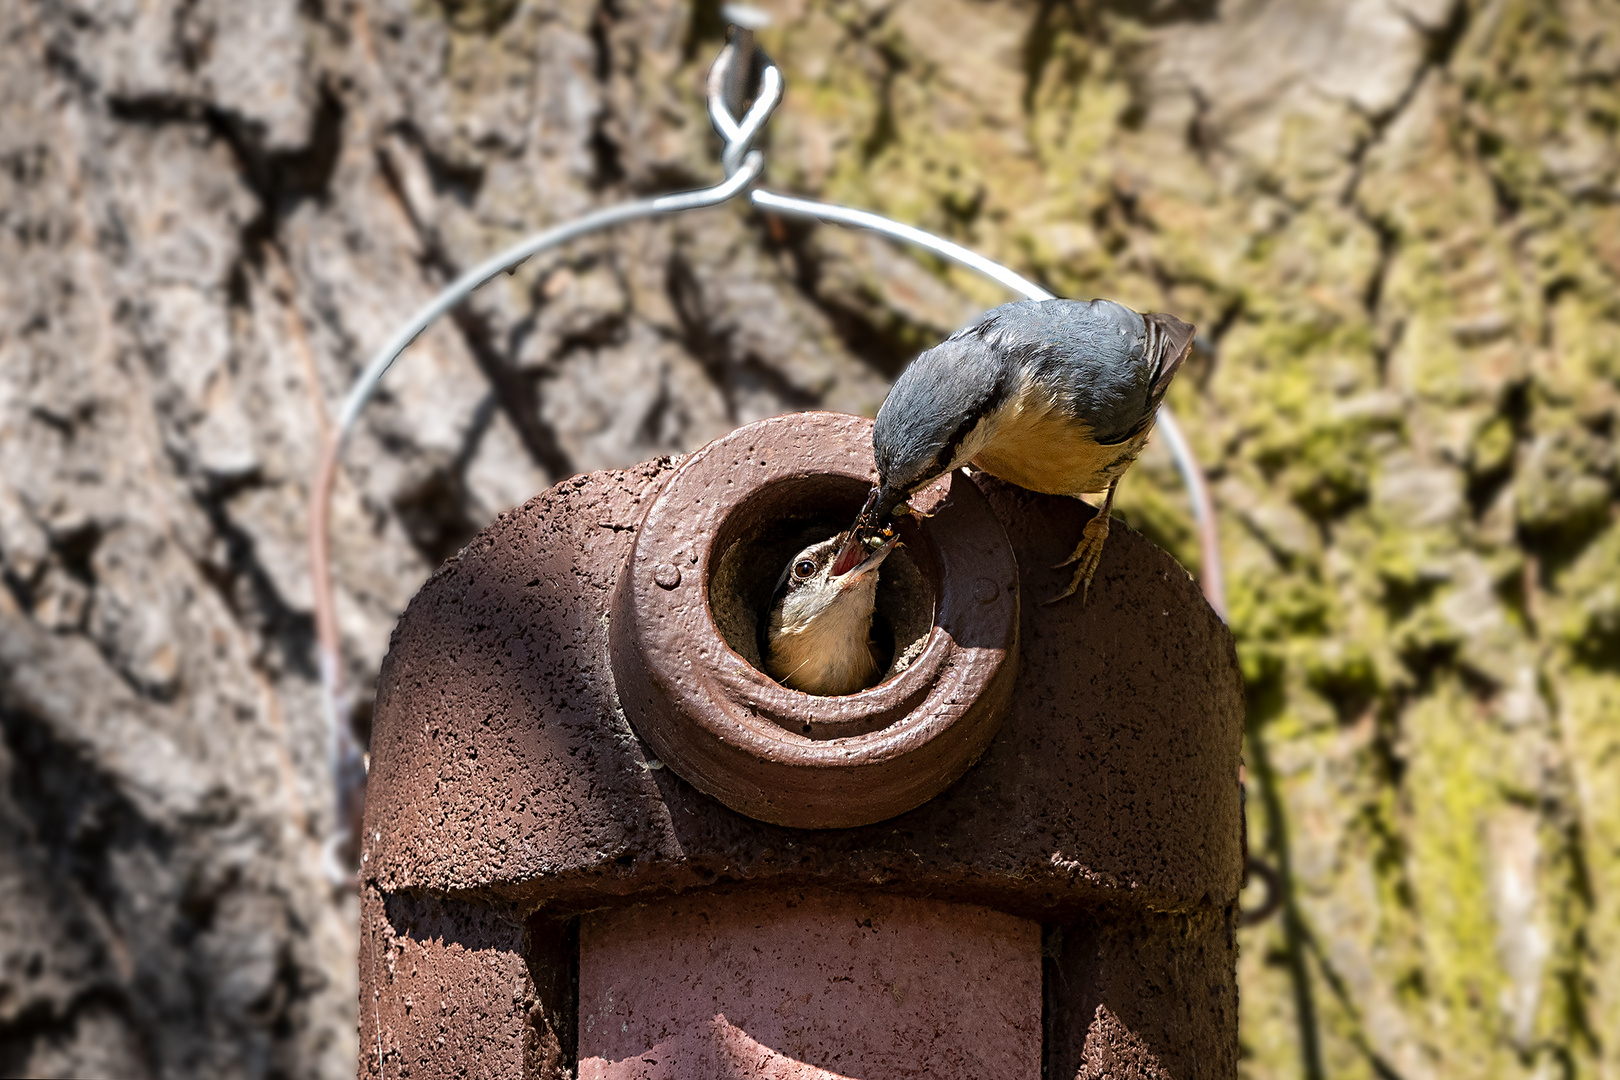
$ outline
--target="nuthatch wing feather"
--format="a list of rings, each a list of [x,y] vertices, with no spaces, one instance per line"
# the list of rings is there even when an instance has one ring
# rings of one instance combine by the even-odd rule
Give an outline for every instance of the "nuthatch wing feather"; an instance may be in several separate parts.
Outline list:
[[[900,376],[877,416],[872,440],[881,484],[853,532],[862,537],[886,521],[910,495],[940,475],[967,464],[1034,491],[1075,496],[1107,490],[1108,498],[1071,560],[1080,563],[1068,594],[1089,583],[1101,553],[1114,486],[1145,444],[1164,394],[1191,346],[1195,327],[1166,314],[1143,315],[1110,300],[1058,300],[1013,302],[993,309],[917,358]],[[851,550],[836,565],[859,555]]]

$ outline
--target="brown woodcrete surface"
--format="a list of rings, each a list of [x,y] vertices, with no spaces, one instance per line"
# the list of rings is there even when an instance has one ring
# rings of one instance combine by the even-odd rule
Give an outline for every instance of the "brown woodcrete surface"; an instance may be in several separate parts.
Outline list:
[[[1183,912],[1233,902],[1241,870],[1237,774],[1243,697],[1230,639],[1183,571],[1163,553],[1123,527],[1109,545],[1088,605],[1039,603],[1061,588],[1061,571],[1048,570],[1070,550],[1089,511],[1073,499],[1037,496],[983,477],[975,478],[1007,534],[1021,571],[1019,672],[1002,727],[976,766],[927,804],[878,824],[839,830],[799,830],[754,821],[692,788],[639,740],[615,694],[608,647],[613,594],[646,507],[676,468],[669,461],[573,478],[500,518],[434,575],[400,620],[379,683],[363,874],[383,890],[477,891],[514,901],[596,905],[607,899],[730,881],[884,889],[987,903],[1021,915],[1063,917],[1101,905]]]

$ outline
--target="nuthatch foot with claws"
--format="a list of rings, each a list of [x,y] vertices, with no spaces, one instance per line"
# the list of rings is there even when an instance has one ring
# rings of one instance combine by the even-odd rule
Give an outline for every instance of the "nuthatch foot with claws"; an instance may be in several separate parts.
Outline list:
[[[1106,497],[1066,565],[1076,565],[1072,583],[1054,601],[1081,591],[1082,603],[1099,563],[1118,480],[1144,447],[1167,387],[1191,348],[1196,328],[1167,314],[1140,314],[1113,301],[1056,300],[1011,302],[988,312],[918,358],[901,374],[875,420],[873,443],[880,480],[831,570],[835,576],[859,563],[871,536],[899,512],[912,494],[945,473],[967,464],[1035,492],[1076,496],[1106,490]]]
[[[871,685],[878,673],[878,657],[870,639],[880,567],[898,541],[892,534],[859,538],[850,532],[807,546],[789,561],[775,588],[761,643],[768,673],[784,686],[814,694],[835,695],[852,693]],[[846,552],[854,555],[841,571],[835,568],[835,562]]]

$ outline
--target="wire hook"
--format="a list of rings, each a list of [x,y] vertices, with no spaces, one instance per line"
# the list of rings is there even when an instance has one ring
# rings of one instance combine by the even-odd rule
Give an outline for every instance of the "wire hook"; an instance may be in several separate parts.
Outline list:
[[[768,120],[781,99],[784,83],[779,68],[755,45],[754,52],[763,62],[758,93],[741,122],[737,121],[727,100],[729,87],[733,86],[731,67],[735,60],[741,35],[723,48],[711,69],[707,84],[708,108],[712,123],[725,144],[721,159],[727,177],[736,172],[758,133]]]

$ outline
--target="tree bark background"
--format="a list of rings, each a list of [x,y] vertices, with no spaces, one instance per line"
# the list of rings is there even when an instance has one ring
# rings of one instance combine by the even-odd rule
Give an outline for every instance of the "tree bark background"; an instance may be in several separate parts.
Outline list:
[[[1620,7],[1610,0],[776,0],[764,41],[787,75],[788,94],[765,139],[772,185],[873,209],[960,239],[1072,296],[1104,295],[1198,321],[1210,344],[1171,396],[1216,483],[1235,632],[1249,683],[1250,843],[1283,871],[1282,917],[1241,932],[1243,1069],[1252,1077],[1620,1076],[1620,463]],[[327,419],[372,348],[451,275],[528,231],[633,194],[705,185],[718,175],[701,82],[721,39],[717,5],[669,0],[18,0],[0,12],[0,1074],[338,1078],[377,1061],[355,1044],[354,901],[324,882],[318,844],[331,819],[304,543],[308,483]],[[914,352],[1001,296],[990,286],[867,237],[766,219],[731,207],[599,236],[500,279],[418,341],[389,375],[348,450],[335,501],[335,573],[349,682],[369,688],[395,616],[428,573],[493,515],[569,474],[689,450],[743,422],[802,407],[871,413]],[[1191,522],[1167,458],[1154,449],[1122,485],[1122,514],[1196,570]]]

